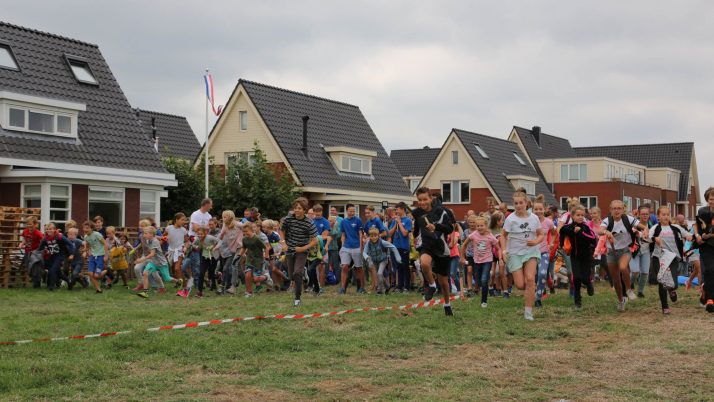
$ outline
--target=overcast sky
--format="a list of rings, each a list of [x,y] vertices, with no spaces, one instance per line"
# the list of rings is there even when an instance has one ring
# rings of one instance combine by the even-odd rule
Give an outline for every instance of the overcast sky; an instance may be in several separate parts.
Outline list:
[[[540,125],[546,133],[568,138],[574,146],[695,141],[702,188],[714,183],[712,133],[714,129],[714,43],[710,21],[714,18],[714,1],[659,2],[655,1],[508,1],[490,2],[352,1],[63,1],[3,0],[1,20],[98,44],[132,106],[186,116],[201,142],[205,132],[203,71],[209,67],[215,79],[217,101],[225,103],[239,77],[358,105],[387,150],[441,145],[452,127],[505,138],[513,125]]]

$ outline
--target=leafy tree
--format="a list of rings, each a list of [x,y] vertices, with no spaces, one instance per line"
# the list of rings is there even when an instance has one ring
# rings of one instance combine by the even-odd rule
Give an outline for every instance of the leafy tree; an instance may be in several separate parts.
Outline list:
[[[194,169],[193,164],[188,160],[172,157],[167,157],[162,159],[165,167],[169,172],[174,174],[178,183],[177,187],[172,187],[168,189],[168,197],[161,199],[161,221],[167,221],[172,220],[176,212],[183,212],[188,215],[198,208],[204,195],[205,189],[204,183],[203,170]]]

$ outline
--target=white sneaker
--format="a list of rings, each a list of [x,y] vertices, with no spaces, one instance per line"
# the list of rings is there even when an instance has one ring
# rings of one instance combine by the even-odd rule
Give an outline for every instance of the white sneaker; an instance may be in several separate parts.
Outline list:
[[[245,292],[244,297],[246,298],[250,298],[254,296],[253,293]]]
[[[235,287],[232,286],[226,290],[226,293],[231,294],[235,294]]]
[[[488,306],[489,305],[485,302],[483,302],[482,304],[481,302],[481,307],[483,308],[487,308]]]
[[[301,305],[301,300],[295,300],[294,303],[294,307],[297,307]]]
[[[532,312],[524,312],[524,318],[529,321],[534,321],[534,317]]]
[[[627,292],[627,296],[629,299],[629,300],[633,301],[637,299],[637,297],[635,293],[632,289],[629,289]]]
[[[622,302],[618,302],[617,306],[617,310],[620,312],[624,312],[625,310],[625,303],[623,300]],[[625,299],[626,301],[626,298],[622,298]]]

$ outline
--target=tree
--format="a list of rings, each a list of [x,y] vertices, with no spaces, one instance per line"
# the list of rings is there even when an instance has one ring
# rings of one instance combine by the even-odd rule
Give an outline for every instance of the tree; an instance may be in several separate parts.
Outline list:
[[[239,159],[235,163],[227,164],[224,177],[217,172],[213,175],[209,189],[211,196],[214,200],[214,211],[231,210],[235,211],[237,215],[241,216],[244,209],[251,207],[259,207],[262,216],[278,219],[286,214],[292,202],[300,194],[289,174],[284,171],[276,171],[270,168],[263,152],[255,142],[251,160]]]
[[[194,169],[193,164],[189,161],[173,157],[165,157],[162,160],[167,171],[174,174],[178,184],[176,187],[172,187],[168,189],[168,197],[161,199],[161,220],[166,221],[173,220],[175,213],[182,212],[188,215],[198,208],[204,195],[205,189],[204,183],[203,170]]]

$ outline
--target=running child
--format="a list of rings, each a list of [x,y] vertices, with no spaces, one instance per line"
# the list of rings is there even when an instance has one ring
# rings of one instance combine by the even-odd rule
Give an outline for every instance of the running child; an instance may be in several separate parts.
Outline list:
[[[141,257],[135,263],[140,263],[147,262],[146,267],[143,271],[143,289],[149,289],[149,276],[156,272],[158,272],[164,282],[170,282],[174,283],[178,286],[180,286],[181,281],[170,276],[169,271],[168,262],[162,251],[160,241],[156,239],[156,228],[152,226],[148,226],[144,228],[143,237],[147,242],[149,250],[149,254]],[[142,290],[136,294],[143,298],[149,298],[148,290]]]
[[[74,253],[74,245],[64,236],[57,230],[54,222],[49,222],[45,228],[45,235],[39,246],[38,250],[43,251],[45,261],[44,264],[47,271],[47,287],[49,291],[53,291],[60,286],[60,271],[66,258]]]
[[[380,238],[380,233],[378,227],[374,226],[368,231],[369,239],[365,244],[363,251],[364,260],[370,268],[371,272],[374,272],[372,281],[376,282],[376,293],[381,295],[388,293],[390,287],[385,273],[389,259],[389,254],[392,253],[396,262],[401,265],[402,260],[400,254],[395,246],[391,243]]]
[[[580,310],[582,307],[581,289],[584,284],[587,289],[588,296],[594,296],[594,289],[591,279],[591,271],[594,249],[598,238],[585,221],[585,208],[581,205],[577,205],[571,211],[571,222],[561,227],[560,233],[563,238],[568,240],[570,244],[569,254],[571,263],[575,308]]]
[[[700,285],[702,289],[702,293],[700,299],[700,304],[705,307],[706,311],[710,313],[714,313],[714,187],[709,187],[705,192],[705,200],[708,204],[697,211],[696,226],[696,240],[699,245],[700,262],[702,272],[701,277],[702,281]]]
[[[307,251],[317,243],[317,230],[313,222],[306,215],[308,207],[308,201],[304,197],[300,197],[293,201],[292,207],[293,213],[286,216],[283,220],[280,235],[282,241],[281,245],[286,254],[286,263],[288,270],[288,275],[293,280],[295,295],[294,306],[297,307],[301,305],[301,298],[303,281],[304,269],[307,259]],[[354,205],[352,209],[354,215]]]
[[[411,287],[411,274],[409,266],[410,242],[410,237],[413,227],[411,219],[407,215],[408,208],[405,202],[401,202],[396,205],[395,216],[390,223],[389,235],[400,256],[400,262],[396,264],[397,278],[396,288],[397,292],[401,292],[405,293],[409,291]]]
[[[471,250],[471,261],[477,281],[481,288],[481,307],[485,309],[488,305],[488,290],[490,274],[494,259],[493,256],[493,249],[498,250],[499,246],[499,241],[489,230],[487,225],[489,220],[486,217],[473,215],[468,217],[469,232],[461,248],[461,260],[462,264],[466,263],[468,259],[467,251]]]
[[[98,232],[94,231],[94,224],[88,220],[83,223],[84,241],[84,247],[85,251],[83,257],[88,258],[88,274],[91,281],[94,286],[97,294],[102,292],[99,281],[103,279],[107,275],[106,266],[108,259],[108,246],[103,236]],[[110,279],[107,283],[111,283]],[[87,252],[89,250],[89,256]]]
[[[269,271],[276,288],[275,290],[282,288],[284,283],[289,280],[277,264],[278,258],[281,253],[280,243],[281,239],[277,231],[277,221],[267,219],[262,222],[262,229],[268,240],[269,244],[268,252],[269,260]]]
[[[216,237],[209,234],[210,230],[205,227],[199,227],[196,232],[196,237],[192,243],[187,245],[187,250],[193,255],[195,254],[199,260],[199,270],[194,272],[193,276],[196,280],[196,285],[198,289],[196,297],[201,299],[204,295],[203,291],[205,286],[205,280],[206,274],[210,270],[214,260],[213,257],[213,250],[217,245],[219,241]],[[188,291],[186,295],[180,294],[184,297],[188,297]],[[210,272],[208,277],[211,278]]]
[[[670,288],[665,287],[661,281],[658,281],[658,288],[662,311],[664,315],[672,313],[668,303],[668,295],[672,302],[676,302],[678,297],[676,290],[678,286],[678,271],[679,263],[684,259],[684,242],[693,238],[683,227],[671,223],[671,213],[669,207],[665,206],[660,206],[657,211],[658,224],[652,227],[650,231],[653,240],[655,244],[652,261],[659,266],[665,250],[675,254],[676,256],[670,265],[670,272],[674,286]]]
[[[256,227],[254,223],[248,222],[243,225],[242,249],[239,254],[241,258],[245,256],[245,261],[244,272],[246,289],[245,298],[253,297],[253,286],[260,288],[261,284],[267,280],[267,274],[263,268],[265,260],[268,258],[268,250],[265,244],[256,234]]]
[[[107,237],[106,240],[109,252],[109,266],[110,270],[107,276],[114,282],[116,275],[120,275],[124,287],[128,289],[127,275],[128,265],[127,256],[130,249],[127,249],[125,245],[125,241],[122,241],[120,237],[116,235],[116,229],[112,225],[106,228]],[[109,288],[112,285],[108,285]]]
[[[32,279],[34,288],[39,288],[41,285],[41,276],[42,272],[30,272],[29,260],[31,253],[39,248],[40,244],[44,237],[43,232],[38,229],[38,223],[37,218],[33,216],[30,216],[25,219],[25,227],[21,234],[22,239],[19,245],[19,248],[24,251],[22,265]]]
[[[489,296],[500,296],[502,291],[505,291],[505,295],[508,295],[509,281],[506,265],[501,263],[500,258],[500,252],[497,252],[498,248],[494,248],[494,261],[492,265],[489,292]],[[501,212],[497,211],[490,216],[489,229],[494,236],[499,240],[501,235],[505,217]]]
[[[362,222],[356,214],[355,206],[352,204],[347,204],[346,209],[347,213],[347,217],[343,219],[340,225],[341,233],[341,241],[342,247],[339,252],[342,269],[341,278],[342,284],[338,294],[345,294],[347,286],[347,282],[351,264],[358,280],[359,286],[357,292],[361,294],[366,293],[364,289],[365,285],[365,277],[361,252],[363,245],[363,238],[362,233],[363,227]]]
[[[75,227],[67,229],[67,237],[73,246],[73,252],[66,258],[69,262],[68,289],[72,290],[75,284],[79,281],[85,289],[88,285],[88,280],[86,276],[82,276],[83,260],[82,256],[84,244],[82,240],[77,237],[78,229]]]
[[[324,260],[325,254],[324,243],[322,235],[318,232],[316,245],[308,250],[307,263],[308,286],[312,286],[314,295],[319,295],[325,292],[324,291],[319,277],[321,270],[324,265]]]
[[[632,276],[632,283],[637,285],[637,298],[644,298],[644,290],[649,278],[651,261],[652,261],[652,252],[654,249],[653,240],[649,237],[645,237],[643,232],[637,230],[637,238],[636,240],[638,252],[632,258],[629,264]],[[650,227],[649,217],[651,212],[649,204],[643,204],[638,209],[638,218],[641,223]],[[650,235],[653,230],[650,228]]]
[[[549,276],[550,256],[551,248],[555,242],[557,232],[554,225],[553,220],[545,217],[545,198],[542,194],[537,196],[533,206],[533,212],[538,218],[540,222],[541,228],[545,234],[540,245],[540,259],[538,265],[536,280],[536,296],[535,307],[542,307],[542,300],[548,281]],[[589,267],[588,274],[589,276]]]
[[[528,198],[526,194],[521,192],[515,192],[513,198],[514,212],[506,218],[500,239],[501,259],[507,266],[508,271],[512,274],[514,282],[517,288],[525,291],[525,301],[524,318],[530,321],[534,319],[532,310],[535,298],[535,279],[537,266],[541,255],[540,248],[544,235],[538,217],[527,210]]]
[[[178,278],[182,278],[181,267],[182,269],[182,263],[185,256],[184,251],[185,246],[188,239],[188,231],[185,226],[188,221],[184,213],[179,212],[174,215],[174,224],[166,227],[165,231],[168,244],[167,259],[174,275]]]
[[[236,218],[234,212],[230,210],[225,210],[222,214],[223,227],[218,237],[220,241],[219,248],[221,261],[223,284],[220,294],[224,292],[230,294],[235,294],[238,277],[238,266],[240,262],[240,258],[236,258],[242,246],[243,226]]]

